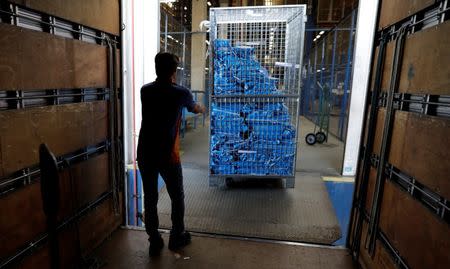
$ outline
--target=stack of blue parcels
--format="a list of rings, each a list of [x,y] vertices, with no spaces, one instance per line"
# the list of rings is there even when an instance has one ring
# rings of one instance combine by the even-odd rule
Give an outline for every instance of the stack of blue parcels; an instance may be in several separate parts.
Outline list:
[[[231,46],[230,40],[218,39],[214,41],[215,52],[214,61],[214,95],[249,94],[268,94],[277,93],[277,89],[278,79],[270,77],[268,71],[256,60],[254,48],[245,46]]]
[[[222,175],[257,175],[262,176],[269,175],[292,176],[296,151],[296,131],[292,123],[288,108],[278,99],[274,99],[270,102],[264,101],[250,103],[231,98],[230,101],[219,101],[211,103],[211,154],[210,158],[211,168],[211,174]],[[231,95],[235,97],[257,95],[279,95],[277,79],[270,77],[268,71],[256,60],[254,47],[232,46],[229,40],[219,39],[214,41],[215,52],[214,57],[214,95]]]

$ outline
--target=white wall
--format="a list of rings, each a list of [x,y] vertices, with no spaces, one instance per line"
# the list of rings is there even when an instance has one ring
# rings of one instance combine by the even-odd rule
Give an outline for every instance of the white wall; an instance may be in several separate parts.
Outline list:
[[[135,157],[135,153],[141,122],[141,112],[140,89],[143,85],[152,81],[156,78],[154,66],[154,57],[159,50],[159,39],[160,9],[158,0],[148,0],[144,1],[138,0],[122,0],[122,18],[125,28],[123,32],[122,45],[123,68],[124,92],[124,144],[125,164],[132,164]]]
[[[369,77],[374,35],[376,28],[376,19],[378,7],[378,0],[359,0],[358,16],[356,26],[355,46],[354,51],[352,85],[349,113],[347,137],[345,147],[343,167],[342,171],[344,176],[353,176],[356,174],[361,138],[367,88],[369,84]]]

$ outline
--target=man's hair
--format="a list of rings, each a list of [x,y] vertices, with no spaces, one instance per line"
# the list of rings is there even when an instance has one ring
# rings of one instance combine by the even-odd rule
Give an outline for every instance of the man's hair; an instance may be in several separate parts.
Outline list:
[[[155,57],[155,63],[156,73],[158,78],[167,79],[171,77],[176,71],[179,63],[179,57],[171,53],[165,52],[159,52]]]

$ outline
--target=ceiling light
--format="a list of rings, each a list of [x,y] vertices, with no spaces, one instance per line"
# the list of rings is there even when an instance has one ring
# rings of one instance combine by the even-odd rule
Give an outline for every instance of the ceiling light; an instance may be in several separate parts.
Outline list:
[[[188,7],[184,6],[184,10],[187,10],[187,8]]]
[[[319,35],[325,34],[324,33],[323,29],[322,31],[320,31]]]
[[[212,5],[210,1],[207,1],[207,5],[210,6]]]
[[[319,39],[320,37],[320,35],[317,35],[316,38]]]

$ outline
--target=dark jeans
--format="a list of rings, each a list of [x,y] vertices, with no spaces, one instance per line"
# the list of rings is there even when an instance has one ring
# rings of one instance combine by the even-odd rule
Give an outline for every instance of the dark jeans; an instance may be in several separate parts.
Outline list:
[[[146,231],[150,238],[159,237],[158,226],[159,228],[159,222],[157,210],[158,194],[158,174],[160,174],[165,181],[166,187],[172,203],[171,219],[172,221],[172,234],[178,234],[184,232],[184,214],[185,210],[184,197],[183,180],[181,164],[174,164],[170,163],[164,164],[148,163],[140,161],[139,166],[140,172],[142,177],[144,194],[145,222]]]

